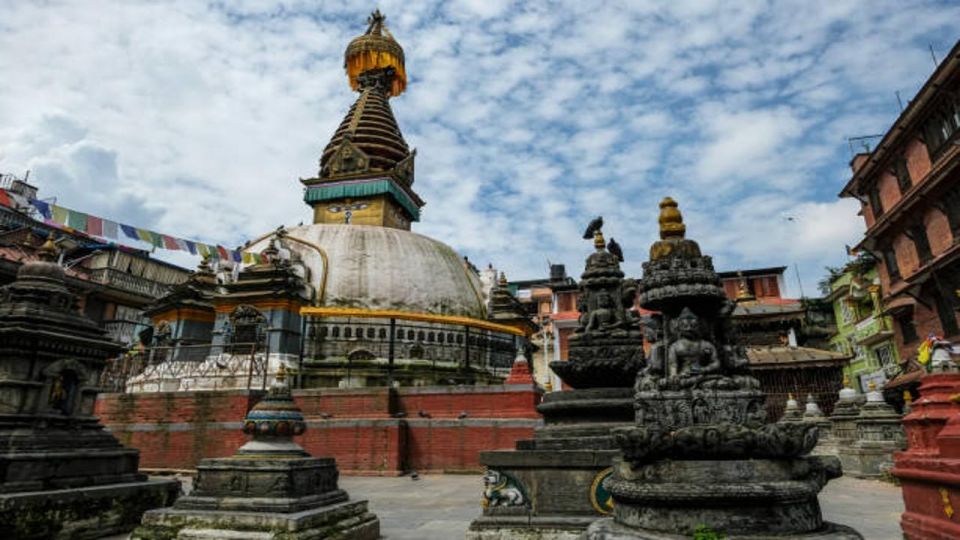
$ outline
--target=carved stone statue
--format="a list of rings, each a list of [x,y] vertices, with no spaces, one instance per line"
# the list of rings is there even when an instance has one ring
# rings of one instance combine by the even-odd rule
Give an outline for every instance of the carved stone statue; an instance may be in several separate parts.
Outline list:
[[[715,346],[711,342],[701,338],[701,325],[700,320],[689,308],[685,308],[674,323],[678,337],[669,347],[667,351],[667,363],[670,377],[675,384],[679,383],[695,384],[706,377],[720,372],[721,368],[720,359]]]
[[[638,317],[631,311],[638,288],[636,280],[624,279],[618,255],[609,251],[601,230],[603,223],[602,216],[593,220],[587,228],[585,237],[593,236],[595,251],[587,258],[585,270],[581,277],[577,307],[579,312],[578,327],[569,340],[569,360],[552,362],[550,366],[567,384],[575,388],[596,388],[629,387],[633,384],[636,372],[643,360],[642,339]]]
[[[660,205],[660,240],[653,244],[640,287],[640,306],[657,314],[644,318],[643,329],[650,346],[650,359],[635,379],[635,426],[613,428],[613,437],[624,458],[613,463],[613,475],[603,483],[614,500],[614,517],[593,522],[583,537],[588,540],[614,540],[691,537],[699,524],[707,523],[726,538],[856,539],[863,538],[851,529],[823,521],[816,495],[827,481],[842,474],[839,461],[833,456],[805,456],[815,447],[819,430],[814,422],[768,423],[763,393],[756,378],[750,375],[746,354],[730,321],[735,304],[727,299],[709,256],[702,255],[697,243],[685,237],[685,228],[677,203],[668,197]],[[584,338],[603,326],[587,326]],[[605,312],[588,320],[606,320]]]

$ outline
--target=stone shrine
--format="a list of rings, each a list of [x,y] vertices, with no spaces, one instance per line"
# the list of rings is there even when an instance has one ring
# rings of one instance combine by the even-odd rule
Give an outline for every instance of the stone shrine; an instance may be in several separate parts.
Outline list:
[[[637,287],[635,280],[625,279],[620,267],[622,251],[612,238],[608,244],[601,233],[602,219],[597,218],[583,236],[593,240],[595,251],[588,257],[579,287],[579,325],[570,341],[569,360],[551,362],[550,367],[573,389],[546,394],[538,409],[544,418],[545,425],[537,429],[532,440],[518,441],[516,450],[481,452],[481,463],[488,468],[484,478],[483,515],[471,524],[467,534],[470,539],[530,538],[551,539],[575,539],[594,519],[611,511],[611,500],[603,485],[616,450],[609,432],[613,427],[629,425],[632,419],[632,385],[637,370],[643,359],[642,337],[639,318],[631,310]]]
[[[817,495],[826,482],[841,475],[840,461],[834,456],[807,456],[817,442],[817,425],[809,422],[767,423],[764,395],[748,370],[745,349],[735,340],[730,317],[735,304],[726,298],[709,256],[703,256],[697,243],[685,238],[685,228],[676,202],[668,198],[660,203],[660,239],[651,246],[649,262],[645,262],[640,301],[642,308],[658,312],[661,323],[647,363],[636,378],[636,426],[615,428],[612,433],[623,455],[614,462],[613,475],[602,484],[613,498],[613,517],[595,521],[582,536],[588,540],[669,539],[688,538],[706,528],[730,540],[770,538],[811,539],[862,539],[853,529],[823,521]]]
[[[854,421],[856,427],[855,438],[852,443],[841,446],[837,452],[847,474],[863,478],[881,478],[888,475],[893,465],[893,452],[905,449],[905,438],[900,414],[884,401],[883,395],[871,381],[865,403],[860,407],[859,412]]]
[[[104,330],[79,312],[75,295],[66,288],[64,270],[56,263],[57,251],[51,239],[40,250],[41,260],[22,264],[15,282],[0,288],[0,483],[0,538],[35,539],[87,539],[130,531],[145,510],[171,504],[179,492],[179,483],[173,480],[149,481],[138,472],[139,451],[122,446],[114,436],[104,430],[93,413],[99,379],[107,358],[117,355],[123,347],[108,338]]]
[[[223,538],[246,538],[286,540],[374,540],[379,538],[379,519],[367,510],[367,501],[350,501],[346,492],[337,487],[339,474],[334,458],[314,458],[291,439],[295,435],[301,435],[306,429],[303,415],[293,399],[285,380],[285,370],[281,367],[269,392],[247,415],[242,430],[253,437],[231,457],[204,460],[197,467],[197,475],[192,494],[179,498],[174,507],[147,512],[140,527],[132,534],[134,539],[174,538],[181,539]]]

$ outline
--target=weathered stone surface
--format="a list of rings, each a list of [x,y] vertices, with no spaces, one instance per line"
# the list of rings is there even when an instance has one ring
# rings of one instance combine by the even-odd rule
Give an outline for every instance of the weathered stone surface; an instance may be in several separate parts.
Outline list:
[[[0,471],[0,538],[34,539],[59,538],[83,539],[132,530],[144,510],[171,504],[179,492],[179,483],[173,480],[149,482],[138,471],[138,451],[124,447],[99,424],[93,413],[98,383],[106,359],[119,353],[123,347],[107,338],[105,331],[79,312],[75,296],[66,287],[64,271],[56,262],[56,249],[51,238],[41,250],[42,260],[23,264],[15,282],[0,288]]]
[[[873,390],[868,394],[866,402],[860,407],[858,415],[853,422],[855,426],[855,438],[851,443],[839,447],[838,454],[846,473],[856,477],[867,478],[887,478],[893,466],[893,453],[906,448],[906,442],[900,415],[884,401],[881,392]]]
[[[588,540],[673,539],[696,537],[704,524],[724,539],[799,538],[861,539],[857,532],[823,523],[817,495],[828,480],[841,476],[840,460],[832,456],[806,456],[816,445],[819,428],[817,421],[804,421],[796,402],[792,402],[793,418],[773,424],[766,424],[765,398],[756,379],[747,370],[746,354],[730,321],[734,305],[726,299],[709,257],[703,256],[697,243],[684,237],[685,229],[676,203],[667,197],[660,205],[661,239],[650,248],[650,261],[645,264],[640,306],[660,312],[646,323],[651,348],[649,361],[638,374],[635,394],[636,426],[615,428],[612,434],[624,457],[615,459],[611,476],[602,482],[612,498],[613,517],[594,522],[581,537]]]
[[[166,508],[148,513],[131,538],[142,539],[258,538],[282,540],[372,540],[379,537],[379,520],[367,510],[366,501],[348,501],[348,495],[336,485],[339,475],[333,458],[313,458],[291,439],[296,434],[302,434],[306,428],[303,415],[285,383],[285,371],[281,368],[268,394],[247,413],[243,430],[254,437],[231,457],[203,460],[198,466],[193,493],[178,500],[174,508]]]

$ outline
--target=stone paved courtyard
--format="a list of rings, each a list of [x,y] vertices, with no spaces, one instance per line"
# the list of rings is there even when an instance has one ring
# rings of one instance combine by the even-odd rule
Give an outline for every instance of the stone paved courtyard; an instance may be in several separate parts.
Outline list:
[[[469,524],[480,512],[479,502],[482,482],[479,475],[427,475],[414,482],[408,477],[341,477],[340,486],[349,492],[352,498],[364,498],[370,501],[371,509],[380,517],[382,536],[386,540],[461,540]],[[899,517],[904,508],[899,488],[888,483],[844,477],[829,484],[821,494],[820,501],[826,519],[851,526],[861,532],[867,540],[901,540]],[[124,537],[112,537],[108,540],[118,540]]]
[[[468,525],[480,512],[479,502],[482,482],[478,475],[428,475],[415,482],[409,478],[343,477],[340,485],[356,498],[366,498],[370,501],[372,509],[380,518],[383,537],[389,540],[445,540],[462,539]],[[826,519],[853,526],[869,540],[898,540],[902,538],[899,526],[899,516],[904,508],[899,488],[891,484],[844,477],[830,483],[823,492],[820,500]]]

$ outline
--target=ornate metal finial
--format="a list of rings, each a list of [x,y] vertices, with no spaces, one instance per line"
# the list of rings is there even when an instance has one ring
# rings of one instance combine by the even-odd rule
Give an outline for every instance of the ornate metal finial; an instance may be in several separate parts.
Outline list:
[[[904,390],[903,393],[903,397],[905,404],[910,405],[912,402],[912,395],[909,390]]]
[[[683,223],[682,215],[678,208],[678,203],[670,197],[666,197],[659,203],[660,211],[659,219],[660,233],[660,238],[665,239],[672,237],[684,238],[685,234],[685,226]]]
[[[598,229],[594,234],[594,245],[597,250],[601,251],[605,249],[606,243],[601,230]]]
[[[506,288],[508,286],[508,282],[504,272],[502,271],[501,270],[498,281],[498,285],[502,288]]]
[[[391,71],[386,90],[388,96],[397,96],[405,90],[406,83],[405,62],[403,49],[395,40],[385,24],[385,17],[379,10],[375,10],[367,19],[368,27],[364,34],[353,39],[348,46],[345,52],[344,64],[351,87],[355,90],[361,90],[360,75],[371,71]]]
[[[377,7],[370,15],[367,20],[368,28],[365,34],[374,34],[381,35],[386,16],[382,14]]]
[[[845,373],[843,379],[842,383],[844,388],[846,388],[850,387],[850,380],[848,374]]]
[[[54,241],[54,234],[51,232],[45,241],[38,250],[38,256],[42,261],[52,262],[56,261],[59,254],[59,250]]]
[[[874,381],[870,381],[868,387],[869,391],[873,392],[874,391],[876,390],[876,384]]]
[[[794,398],[792,392],[788,392],[788,401],[794,400]]]
[[[275,379],[279,383],[284,383],[286,376],[286,369],[285,365],[281,363],[278,368]]]

